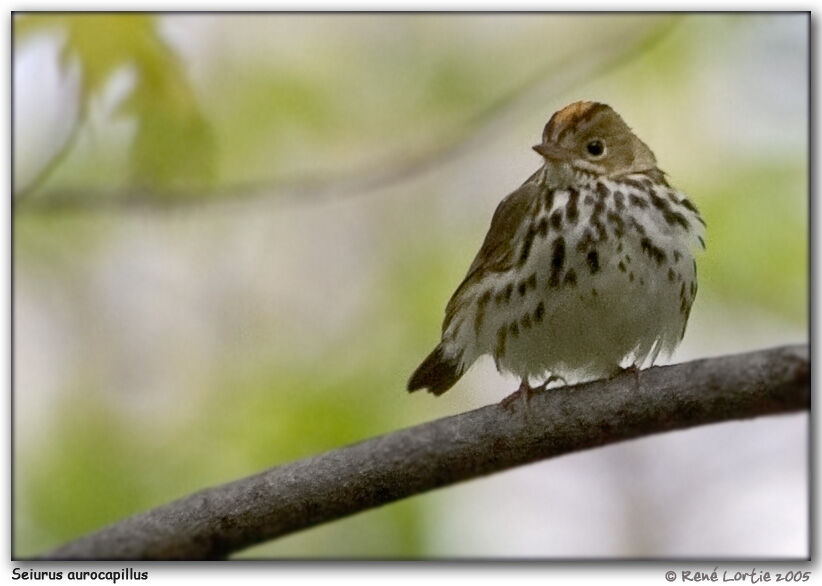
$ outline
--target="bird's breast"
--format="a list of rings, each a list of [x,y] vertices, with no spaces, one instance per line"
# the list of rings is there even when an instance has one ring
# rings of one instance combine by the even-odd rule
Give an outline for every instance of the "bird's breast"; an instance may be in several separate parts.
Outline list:
[[[499,368],[523,376],[542,376],[548,372],[573,379],[608,375],[626,360],[639,364],[659,353],[670,354],[681,338],[696,291],[696,267],[691,249],[702,241],[703,225],[695,208],[680,193],[666,185],[655,184],[642,175],[618,180],[592,179],[564,188],[543,188],[539,200],[511,238],[509,260],[503,270],[487,272],[465,294],[467,299],[451,341],[464,350],[467,361],[489,352]]]

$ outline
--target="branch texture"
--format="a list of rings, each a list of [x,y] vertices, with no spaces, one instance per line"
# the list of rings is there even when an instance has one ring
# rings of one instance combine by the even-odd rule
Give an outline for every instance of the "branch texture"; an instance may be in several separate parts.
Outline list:
[[[711,423],[810,409],[809,347],[800,344],[643,370],[638,377],[628,372],[614,378],[554,389],[533,396],[527,406],[517,401],[508,409],[496,404],[388,434],[259,473],[225,485],[210,488],[107,527],[41,555],[46,559],[187,559],[219,558],[252,545],[430,490],[540,460],[650,434]]]

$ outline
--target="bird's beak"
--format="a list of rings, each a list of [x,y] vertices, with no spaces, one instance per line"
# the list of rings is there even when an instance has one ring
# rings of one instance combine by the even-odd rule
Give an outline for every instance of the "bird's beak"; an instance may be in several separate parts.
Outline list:
[[[572,159],[571,153],[568,150],[553,143],[542,143],[532,147],[534,151],[535,151],[547,159],[558,161],[564,161]]]

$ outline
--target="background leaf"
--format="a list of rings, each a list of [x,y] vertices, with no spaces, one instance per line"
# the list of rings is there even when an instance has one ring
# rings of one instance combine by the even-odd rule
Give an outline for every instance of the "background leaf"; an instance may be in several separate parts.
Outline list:
[[[128,97],[113,112],[132,118],[137,126],[130,152],[130,183],[144,194],[169,193],[168,188],[184,186],[194,188],[210,184],[216,173],[215,145],[210,123],[202,114],[183,67],[171,48],[157,33],[158,21],[154,15],[128,14],[96,14],[68,15],[26,15],[14,20],[15,40],[19,44],[37,33],[57,30],[64,35],[61,59],[66,68],[73,62],[78,62],[81,70],[81,113],[87,112],[91,102],[116,72],[124,68],[133,69],[135,76],[134,85]],[[79,123],[84,122],[85,116],[81,115]]]

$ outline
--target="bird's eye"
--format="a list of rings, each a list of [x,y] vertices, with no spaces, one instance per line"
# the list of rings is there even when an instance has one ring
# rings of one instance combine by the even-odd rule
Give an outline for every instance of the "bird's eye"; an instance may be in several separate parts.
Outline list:
[[[593,157],[599,157],[603,155],[605,151],[605,145],[603,141],[599,139],[591,140],[586,146],[586,151]]]

